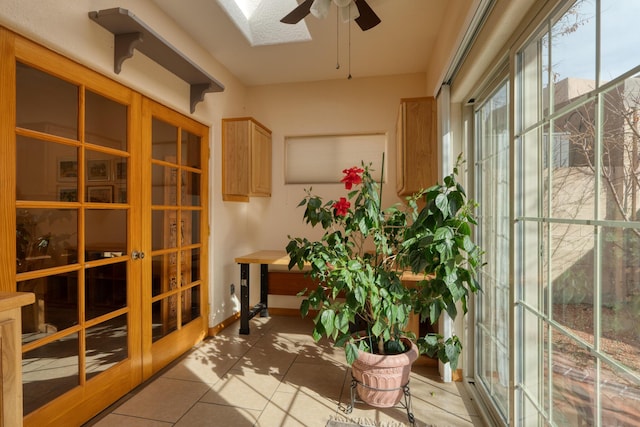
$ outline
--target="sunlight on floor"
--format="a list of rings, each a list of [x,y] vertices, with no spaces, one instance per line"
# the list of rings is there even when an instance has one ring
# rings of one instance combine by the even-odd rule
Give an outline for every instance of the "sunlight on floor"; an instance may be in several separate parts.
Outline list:
[[[366,420],[381,425],[409,425],[405,408],[376,409],[356,402],[353,412],[347,415],[343,411],[351,402],[350,394],[351,376],[342,351],[333,347],[326,341],[315,343],[310,334],[312,327],[310,322],[296,317],[253,318],[250,335],[238,335],[239,323],[235,323],[215,337],[207,339],[146,383],[105,411],[86,425],[100,427],[121,426],[175,426],[179,427],[210,426],[258,426],[263,427],[304,426],[325,427],[329,420]],[[444,383],[439,380],[434,362],[422,357],[413,366],[410,387],[413,412],[417,426],[483,426],[482,421],[471,398],[461,383]]]

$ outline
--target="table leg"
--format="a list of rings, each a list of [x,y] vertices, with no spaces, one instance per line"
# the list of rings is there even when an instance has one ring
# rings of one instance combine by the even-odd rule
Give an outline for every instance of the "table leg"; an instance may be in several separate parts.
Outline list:
[[[269,288],[268,279],[268,264],[261,264],[261,301],[262,309],[260,315],[262,317],[269,317],[268,310],[268,292]]]
[[[241,292],[240,302],[241,306],[240,327],[239,334],[250,334],[249,323],[250,316],[249,309],[249,264],[243,263],[240,265],[241,275],[241,279],[240,294]]]

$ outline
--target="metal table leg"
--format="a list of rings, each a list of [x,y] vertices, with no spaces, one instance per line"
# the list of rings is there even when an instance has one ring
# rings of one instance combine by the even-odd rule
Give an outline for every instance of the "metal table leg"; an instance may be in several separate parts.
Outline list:
[[[240,301],[241,308],[240,323],[240,327],[239,334],[250,334],[249,323],[249,273],[249,264],[244,263],[240,265],[241,272]]]
[[[261,264],[261,274],[260,281],[261,285],[260,298],[260,302],[250,309],[249,304],[250,273],[249,272],[250,264],[246,263],[240,263],[241,272],[240,301],[241,306],[240,325],[239,333],[246,335],[250,333],[249,322],[258,312],[261,317],[268,317],[268,264]]]
[[[268,294],[269,290],[268,275],[268,264],[261,264],[261,294],[260,303],[262,307],[260,315],[262,317],[269,317],[268,310]]]

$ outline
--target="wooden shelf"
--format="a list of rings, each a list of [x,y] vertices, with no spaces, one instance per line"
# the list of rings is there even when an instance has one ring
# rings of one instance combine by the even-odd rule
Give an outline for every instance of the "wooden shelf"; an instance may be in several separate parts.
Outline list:
[[[221,92],[225,89],[222,84],[208,74],[150,28],[127,9],[119,8],[113,8],[89,12],[89,18],[114,34],[114,73],[119,74],[125,60],[132,57],[134,48],[150,58],[183,80],[190,84],[190,110],[192,114],[197,104],[203,100],[206,93],[213,92]]]

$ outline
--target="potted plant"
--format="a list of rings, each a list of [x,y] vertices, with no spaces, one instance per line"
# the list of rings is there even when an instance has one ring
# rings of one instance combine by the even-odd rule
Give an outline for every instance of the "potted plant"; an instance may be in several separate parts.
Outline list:
[[[475,203],[467,200],[464,190],[456,180],[460,158],[453,172],[443,182],[407,198],[407,204],[399,204],[383,209],[381,205],[382,186],[371,177],[371,165],[346,169],[342,180],[348,193],[337,200],[324,201],[309,190],[299,205],[305,207],[303,219],[313,227],[320,226],[325,231],[320,240],[312,241],[304,237],[291,238],[286,248],[290,258],[289,268],[306,268],[318,287],[301,292],[304,297],[300,309],[303,317],[315,312],[313,335],[317,341],[324,336],[334,340],[336,346],[344,347],[347,361],[353,368],[384,362],[359,362],[364,357],[375,357],[387,360],[397,355],[408,367],[402,368],[401,387],[407,384],[411,365],[420,352],[433,356],[455,369],[462,346],[456,335],[446,339],[436,333],[417,338],[405,330],[412,312],[424,320],[436,321],[443,310],[456,318],[458,302],[466,314],[466,300],[470,293],[477,291],[476,270],[480,264],[481,251],[471,240]],[[401,278],[408,271],[421,276],[416,286],[407,289]],[[402,396],[401,390],[388,402],[366,402],[377,406],[394,406]],[[358,393],[365,402],[364,390],[393,388],[379,385],[358,388]]]

